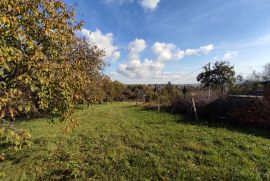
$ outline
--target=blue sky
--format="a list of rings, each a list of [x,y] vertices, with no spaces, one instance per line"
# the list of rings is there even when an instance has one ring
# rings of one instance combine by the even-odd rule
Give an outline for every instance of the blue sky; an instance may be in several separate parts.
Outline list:
[[[105,73],[109,75],[113,80],[119,80],[125,83],[165,83],[169,81],[176,83],[195,83],[198,69],[207,63],[222,60],[230,61],[235,67],[238,74],[246,75],[250,73],[254,70],[261,71],[264,64],[270,62],[270,4],[269,0],[170,0],[78,0],[76,5],[77,19],[85,22],[81,33],[92,43],[96,44],[101,48],[105,50],[107,54],[105,58],[107,62],[110,66],[106,68]],[[75,1],[67,0],[67,4],[74,4]]]

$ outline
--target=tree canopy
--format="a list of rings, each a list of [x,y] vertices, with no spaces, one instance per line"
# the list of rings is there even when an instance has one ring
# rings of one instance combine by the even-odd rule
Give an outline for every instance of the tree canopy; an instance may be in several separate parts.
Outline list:
[[[224,93],[225,86],[229,86],[233,85],[236,81],[234,67],[229,64],[229,62],[223,61],[217,61],[212,68],[212,69],[208,66],[203,67],[204,70],[197,76],[197,80],[205,87],[210,87],[208,86],[216,87],[220,88],[222,91],[222,96]]]
[[[31,112],[60,114],[63,120],[71,116],[72,109],[74,104],[80,101],[94,102],[98,99],[100,91],[102,76],[100,72],[104,64],[102,59],[104,52],[96,47],[90,45],[83,39],[77,37],[75,33],[80,30],[82,22],[76,22],[74,10],[61,1],[57,0],[1,0],[0,5],[1,12],[0,15],[0,111],[0,118],[4,118],[12,120],[19,114],[27,114]]]

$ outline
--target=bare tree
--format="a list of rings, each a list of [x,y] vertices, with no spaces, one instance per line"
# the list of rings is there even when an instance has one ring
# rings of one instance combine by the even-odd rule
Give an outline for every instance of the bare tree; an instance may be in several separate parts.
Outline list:
[[[268,81],[270,81],[270,63],[268,63],[264,66],[263,79],[263,80]]]

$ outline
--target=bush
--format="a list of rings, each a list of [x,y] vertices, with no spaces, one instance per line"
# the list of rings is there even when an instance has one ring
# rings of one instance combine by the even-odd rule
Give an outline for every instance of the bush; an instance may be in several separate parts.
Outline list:
[[[171,102],[171,111],[175,113],[190,115],[194,115],[193,111],[193,107],[191,97],[187,96],[188,97],[178,96],[174,98],[173,98]],[[202,113],[201,112],[205,106],[207,102],[201,99],[197,99],[196,101],[195,99],[197,111],[200,113]]]
[[[270,127],[270,107],[269,103],[264,100],[245,97],[227,97],[225,98],[220,98],[207,103],[207,102],[202,99],[195,99],[197,111],[200,118],[204,118],[210,121],[213,121],[221,123],[227,122],[239,124],[246,124],[263,127]],[[189,116],[193,116],[192,102],[190,97],[179,96],[174,98],[171,103],[171,107],[170,108],[172,112],[182,114]]]
[[[185,114],[190,115],[192,112],[192,103],[190,99],[180,96],[177,96],[179,97],[175,97],[172,101],[171,104],[171,108],[172,112],[181,114]]]
[[[264,100],[260,100],[256,99],[247,105],[237,109],[232,110],[230,113],[230,119],[235,122],[237,122],[243,124],[249,124],[266,127],[270,127],[270,106],[268,102]]]

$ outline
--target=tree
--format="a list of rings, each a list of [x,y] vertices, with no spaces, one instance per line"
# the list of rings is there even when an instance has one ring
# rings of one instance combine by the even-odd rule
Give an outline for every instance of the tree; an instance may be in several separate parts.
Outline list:
[[[126,88],[126,86],[120,82],[118,81],[113,81],[112,85],[113,87],[112,86],[113,90],[113,97],[115,101],[123,101],[123,94]]]
[[[264,66],[263,79],[266,81],[270,81],[270,63],[269,63]]]
[[[262,81],[262,78],[260,74],[255,71],[251,71],[253,72],[251,74],[247,76],[246,81],[251,82],[258,82]]]
[[[132,85],[128,85],[124,92],[123,93],[124,97],[125,95],[126,100],[133,100],[134,94],[133,90],[133,86]]]
[[[80,30],[82,22],[75,22],[75,13],[72,8],[67,6],[62,2],[58,0],[0,0],[0,7],[1,11],[0,16],[0,113],[0,118],[4,118],[14,120],[15,116],[21,113],[27,113],[34,111],[44,114],[51,113],[56,114],[60,114],[62,120],[66,120],[73,117],[73,106],[77,100],[84,100],[98,92],[95,88],[99,87],[100,71],[102,64],[102,52],[95,47],[87,45],[85,41],[77,38],[75,32]],[[89,93],[85,91],[89,89]]]
[[[132,94],[129,93],[131,96],[130,98],[133,100],[136,100],[136,104],[137,106],[138,102],[146,100],[145,99],[144,86],[142,85],[131,85],[133,86],[128,86],[128,89],[131,89]],[[127,93],[129,92],[125,91]]]
[[[169,94],[173,94],[173,86],[170,81],[169,81],[165,87],[165,88]]]
[[[185,98],[186,96],[188,91],[185,85],[182,91],[182,92],[184,96]]]
[[[197,80],[205,87],[214,86],[220,88],[222,93],[222,97],[224,94],[226,85],[227,86],[232,86],[236,81],[234,67],[229,64],[229,62],[223,61],[216,61],[212,69],[211,70],[209,66],[205,66],[203,72],[202,72],[197,76]]]
[[[69,57],[69,64],[71,64],[73,68],[72,73],[76,75],[76,81],[71,81],[71,83],[74,83],[74,101],[81,103],[86,103],[88,106],[102,101],[103,97],[102,88],[102,77],[100,71],[105,65],[102,58],[104,54],[104,51],[99,49],[95,46],[90,44],[83,38],[77,38],[70,48],[70,52],[72,52]]]
[[[103,101],[108,102],[113,102],[113,85],[111,80],[108,76],[104,76],[102,80],[102,89],[103,97]]]
[[[155,95],[155,97],[157,101],[158,111],[160,111],[160,99],[161,95],[160,97],[161,93],[161,89],[160,85],[156,84],[154,89]]]
[[[153,99],[155,95],[154,88],[152,86],[148,85],[144,85],[143,87],[144,99],[145,102],[150,102],[152,99],[153,101]]]

